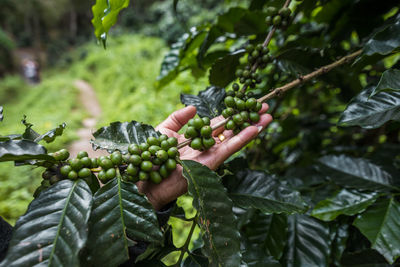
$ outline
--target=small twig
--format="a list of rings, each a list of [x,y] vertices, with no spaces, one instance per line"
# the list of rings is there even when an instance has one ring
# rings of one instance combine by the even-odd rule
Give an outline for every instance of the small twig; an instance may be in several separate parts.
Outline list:
[[[180,266],[183,259],[184,255],[188,250],[189,245],[195,228],[197,224],[196,222],[197,220],[197,215],[193,218],[193,222],[187,238],[184,244],[180,249],[181,253],[179,258],[178,261],[175,266]]]
[[[304,82],[308,81],[316,77],[326,73],[330,71],[332,69],[349,62],[360,54],[361,54],[362,50],[359,50],[334,62],[328,65],[326,65],[320,68],[315,71],[308,74],[300,77],[285,85],[277,88],[273,90],[273,91],[262,97],[258,99],[259,102],[263,102],[276,96],[280,96],[281,95],[290,89],[299,85]]]

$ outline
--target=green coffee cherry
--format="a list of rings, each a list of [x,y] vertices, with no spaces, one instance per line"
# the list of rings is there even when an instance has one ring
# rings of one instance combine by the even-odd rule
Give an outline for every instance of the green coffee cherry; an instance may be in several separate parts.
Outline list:
[[[282,21],[282,17],[280,15],[276,15],[273,19],[273,25],[276,26],[280,26],[280,25]]]
[[[150,146],[148,150],[151,154],[151,155],[155,155],[157,152],[158,151],[161,149],[160,147],[156,145],[151,145],[153,146]]]
[[[69,163],[73,170],[78,171],[83,167],[83,165],[81,161],[79,159],[75,158],[76,159],[71,159],[69,162]]]
[[[168,157],[168,153],[164,150],[159,150],[158,152],[157,150],[156,157],[162,161],[160,162],[163,162],[167,160],[169,156]]]
[[[160,142],[164,141],[168,139],[168,136],[166,134],[162,134],[162,136],[161,134],[159,138],[158,138]]]
[[[210,125],[210,118],[206,117],[204,117],[202,118],[204,125]]]
[[[153,183],[158,184],[162,181],[162,177],[161,176],[158,172],[154,171],[150,172],[150,179]]]
[[[170,145],[168,141],[167,140],[163,140],[165,141],[162,141],[160,145],[161,147],[161,149],[166,150],[168,150],[170,147]]]
[[[68,177],[69,172],[72,171],[72,167],[70,165],[66,165],[62,167],[61,166],[60,171],[61,175],[65,177]]]
[[[231,108],[235,107],[235,101],[233,97],[229,96],[227,96],[226,98],[225,96],[224,102],[226,106],[227,107],[231,107]]]
[[[139,180],[144,181],[148,180],[149,178],[149,174],[143,171],[140,171],[139,174]]]
[[[234,130],[236,127],[236,125],[233,120],[230,120],[226,123],[225,128],[228,130]]]
[[[137,167],[135,167],[131,162],[127,167],[126,171],[129,175],[134,176],[136,176],[137,175],[139,171]]]
[[[166,164],[162,165],[161,166],[159,170],[160,175],[164,178],[167,178],[170,174],[170,173],[167,169],[165,165]]]
[[[140,166],[141,170],[146,172],[150,172],[151,171],[153,166],[152,162],[148,161],[143,161]]]
[[[249,112],[247,111],[242,111],[241,110],[240,115],[242,118],[244,122],[249,120]]]
[[[139,146],[139,147],[141,150],[142,151],[146,151],[149,147],[150,146],[146,143],[141,143]]]
[[[156,145],[156,146],[160,145],[160,141],[155,137],[151,136],[147,138],[147,143],[149,146]]]
[[[176,161],[173,159],[169,159],[165,162],[165,166],[167,170],[171,171],[176,169]]]
[[[79,169],[78,176],[81,178],[89,177],[91,174],[91,173],[90,169],[86,168],[82,168],[80,171]]]
[[[177,146],[178,145],[178,141],[176,137],[169,137],[168,140],[167,140],[171,147]]]
[[[168,157],[174,159],[179,155],[179,152],[177,148],[175,147],[170,147],[172,148],[168,149]]]
[[[106,172],[103,170],[102,170],[98,173],[98,177],[99,179],[102,183],[106,183],[107,181]]]
[[[195,118],[194,121],[194,128],[195,126],[196,130],[200,130],[204,125],[204,123],[202,119],[200,118]]]
[[[215,145],[216,142],[215,142],[214,138],[210,137],[211,138],[203,138],[202,140],[203,146],[204,146],[206,150],[210,148]]]
[[[86,157],[88,157],[88,153],[85,151],[80,151],[79,153],[78,151],[77,158],[80,159]]]
[[[235,124],[236,125],[240,125],[244,123],[244,121],[241,115],[239,114],[235,114],[232,119],[233,119],[233,120]]]
[[[136,166],[139,166],[142,161],[142,158],[138,155],[131,155],[129,159],[129,162]]]
[[[107,170],[113,167],[114,166],[111,160],[107,158],[106,158],[102,160],[99,165],[103,168],[101,169]]]
[[[202,143],[201,138],[197,137],[193,139],[190,145],[190,147],[196,150],[201,150],[202,148]]]
[[[208,126],[204,126],[202,127],[200,132],[202,137],[210,137],[212,133],[212,129],[211,127],[207,125]]]
[[[116,170],[113,168],[109,169],[106,171],[106,177],[109,181],[110,180],[116,177]]]
[[[121,152],[117,151],[114,151],[110,156],[110,158],[114,165],[121,165],[123,160]]]
[[[128,147],[128,151],[130,154],[134,154],[139,155],[141,154],[141,150],[138,145],[134,144],[130,144]]]
[[[256,112],[250,112],[249,117],[252,122],[258,122],[260,119],[260,115]]]
[[[53,173],[52,171],[48,170],[46,170],[46,171],[42,173],[42,178],[46,180],[48,180],[52,177]]]
[[[68,179],[75,180],[78,178],[78,173],[75,171],[73,170],[69,172],[68,175]]]
[[[141,158],[146,161],[149,161],[151,158],[151,153],[149,151],[145,151],[141,154]]]
[[[84,157],[80,159],[81,162],[84,168],[85,167],[91,168],[92,162],[90,158],[88,157]]]

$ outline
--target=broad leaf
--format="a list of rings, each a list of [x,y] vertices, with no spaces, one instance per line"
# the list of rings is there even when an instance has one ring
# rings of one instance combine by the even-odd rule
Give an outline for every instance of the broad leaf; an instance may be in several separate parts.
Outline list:
[[[46,149],[42,146],[32,141],[26,140],[11,140],[7,141],[0,142],[0,162],[5,161],[14,161],[37,160],[43,160],[54,161],[54,158],[48,155]]]
[[[400,256],[400,240],[399,236],[400,230],[400,203],[393,198],[387,199],[383,199],[378,201],[364,212],[357,217],[353,224],[366,236],[371,243],[371,247],[381,253],[390,264],[394,263]]]
[[[248,242],[247,243],[242,251],[243,259],[242,259],[244,263],[241,264],[241,266],[254,267],[280,267],[281,265],[280,263],[271,256],[268,255],[263,249],[256,245]]]
[[[236,78],[235,73],[236,68],[240,65],[239,59],[245,54],[245,49],[241,49],[216,60],[212,66],[210,70],[209,79],[210,84],[221,87],[225,87]]]
[[[322,201],[317,204],[313,210],[311,215],[321,220],[328,221],[334,220],[337,216],[342,215],[352,216],[362,212],[369,206],[375,202],[378,197],[378,193],[363,193],[353,190],[342,189],[342,190],[338,192],[331,198]]]
[[[161,65],[160,73],[157,79],[157,86],[161,87],[167,84],[174,79],[175,79],[180,72],[188,68],[188,65],[192,65],[189,63],[195,63],[196,59],[195,55],[191,52],[197,51],[196,50],[205,37],[204,31],[200,28],[193,27],[188,34],[187,32],[179,38],[177,42],[171,45],[171,49],[165,56]]]
[[[393,120],[400,121],[400,92],[382,92],[370,97],[370,96],[373,91],[374,87],[369,87],[361,92],[361,93],[351,100],[339,120],[339,125],[346,126],[359,126],[365,128],[378,128],[388,121]]]
[[[181,266],[184,267],[205,267],[209,266],[207,257],[206,257],[201,253],[201,249],[197,249],[192,252],[188,253],[188,255]]]
[[[191,105],[197,107],[197,114],[202,117],[207,117],[212,118],[220,115],[223,109],[223,100],[225,97],[225,89],[214,86],[210,86],[204,90],[199,92],[197,96],[193,95],[185,94],[181,94],[181,102],[186,106]]]
[[[114,122],[107,126],[101,128],[94,133],[93,134],[95,140],[91,140],[92,146],[94,150],[100,149],[104,149],[110,152],[116,150],[118,150],[124,153],[127,152],[129,144],[139,144],[146,141],[149,136],[159,136],[152,126],[134,121],[129,122]]]
[[[287,249],[282,261],[283,266],[328,266],[332,243],[329,226],[325,223],[306,215],[301,215],[298,214],[289,216],[289,233]]]
[[[64,180],[57,183],[41,193],[30,205],[26,214],[19,219],[14,229],[14,232],[6,258],[0,265],[1,267],[20,266],[79,266],[79,254],[86,242],[87,238],[87,223],[89,218],[92,201],[92,194],[86,183],[81,180],[74,181]]]
[[[116,23],[118,16],[121,10],[129,6],[129,0],[96,0],[96,4],[92,6],[92,10],[93,16],[92,23],[95,29],[95,34],[98,39],[102,41],[105,48],[106,42],[108,32],[112,26]]]
[[[3,121],[3,108],[4,107],[0,106],[0,122]]]
[[[349,226],[348,222],[343,224],[339,225],[336,230],[335,236],[332,243],[332,248],[331,257],[332,261],[331,265],[338,266],[340,266],[340,262],[343,254],[346,248],[349,235]]]
[[[239,266],[241,257],[240,250],[239,233],[235,226],[235,218],[232,211],[232,202],[227,195],[226,191],[222,184],[220,179],[217,174],[209,169],[205,166],[195,161],[182,160],[183,174],[188,182],[188,192],[193,198],[193,205],[197,210],[199,215],[200,226],[202,230],[204,242],[203,252],[209,259],[211,265],[215,266],[219,265],[232,267]]]
[[[271,214],[271,220],[269,225],[265,242],[265,247],[269,255],[272,255],[275,259],[279,260],[281,258],[285,246],[287,241],[287,234],[288,228],[287,215],[281,214]]]
[[[354,158],[343,155],[339,156],[328,155],[318,159],[321,164],[321,172],[326,175],[333,181],[344,186],[357,189],[385,191],[392,190],[396,190],[397,188],[393,186],[392,176],[381,168],[381,167],[374,164],[365,159],[359,158]]]
[[[136,240],[160,243],[164,239],[159,228],[156,215],[146,197],[140,194],[135,184],[124,182],[117,178],[109,182],[97,191],[94,197],[92,213],[89,222],[89,228],[88,249],[90,253],[88,260],[92,265],[99,266],[117,266],[129,259],[128,247],[133,244],[132,240]]]
[[[372,96],[377,94],[381,92],[388,92],[393,91],[400,92],[400,70],[394,69],[389,69],[384,72],[383,73],[380,80],[378,84],[374,89],[374,90],[371,95]]]
[[[46,141],[46,143],[50,143],[54,141],[57,136],[61,136],[66,126],[66,122],[61,124],[55,128],[43,134],[38,133],[32,129],[33,126],[34,125],[26,121],[26,116],[25,115],[21,122],[24,124],[26,128],[22,136],[25,139],[33,141],[38,143],[42,140]]]
[[[363,51],[363,55],[370,56],[376,54],[386,55],[394,51],[400,47],[400,39],[398,38],[400,35],[400,21],[397,22],[383,29],[375,34],[365,45]]]
[[[300,212],[305,212],[307,209],[306,203],[302,199],[299,192],[290,189],[281,184],[280,181],[273,176],[261,171],[254,171],[247,169],[237,173],[235,179],[228,179],[224,180],[226,186],[229,192],[229,197],[233,200],[235,204],[241,207],[246,208],[252,207],[267,213],[288,213],[288,214]]]
[[[22,139],[22,135],[20,134],[11,134],[13,135],[1,136],[0,137],[0,142],[5,141],[14,140],[18,140]]]

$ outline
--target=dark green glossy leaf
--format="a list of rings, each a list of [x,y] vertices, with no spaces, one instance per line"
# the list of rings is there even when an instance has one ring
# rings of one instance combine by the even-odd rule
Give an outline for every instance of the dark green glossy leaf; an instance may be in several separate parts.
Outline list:
[[[272,176],[262,171],[254,171],[247,169],[236,173],[236,179],[224,179],[225,185],[228,189],[230,198],[234,201],[235,204],[241,207],[246,208],[252,207],[267,213],[288,213],[288,214],[300,212],[305,212],[307,209],[306,203],[302,199],[299,192],[290,189],[281,184],[279,180]]]
[[[272,255],[275,259],[279,260],[281,258],[285,246],[287,241],[287,234],[288,228],[287,215],[281,214],[272,214],[271,217],[271,221],[268,226],[268,230],[267,235],[265,242],[265,247],[269,255]]]
[[[239,35],[265,34],[267,33],[268,27],[265,22],[266,13],[263,12],[258,10],[256,11],[248,11],[247,9],[247,11],[234,26],[234,32]]]
[[[208,262],[208,258],[204,256],[201,252],[201,249],[197,249],[192,252],[188,253],[188,255],[181,266],[184,267],[205,267],[209,266]]]
[[[0,122],[3,121],[3,117],[4,119],[3,114],[3,106],[0,106]]]
[[[215,266],[219,265],[232,267],[240,265],[241,254],[240,253],[239,233],[235,226],[235,218],[232,211],[232,202],[227,195],[226,191],[222,184],[220,179],[217,174],[198,162],[187,160],[182,161],[183,173],[188,182],[188,192],[193,198],[193,206],[197,209],[201,228],[202,230],[204,242],[203,252],[209,259],[211,265]]]
[[[388,92],[393,91],[400,92],[400,70],[394,69],[389,69],[384,72],[383,73],[380,80],[378,84],[374,89],[374,90],[371,95],[372,96],[377,94],[381,92]]]
[[[201,28],[192,28],[190,32],[183,35],[179,38],[177,42],[171,45],[171,49],[165,56],[161,65],[160,73],[157,79],[157,86],[161,87],[167,84],[171,81],[176,78],[179,73],[187,68],[192,58],[195,59],[195,56],[191,53],[196,50],[203,40],[205,36],[205,34]]]
[[[225,33],[217,26],[212,26],[208,31],[199,49],[198,53],[196,57],[199,65],[202,66],[208,50],[211,46],[216,41],[218,37],[222,36]]]
[[[222,29],[226,32],[234,32],[234,28],[236,23],[239,22],[242,17],[246,14],[247,10],[243,8],[238,7],[235,7],[231,8],[226,12],[218,16],[217,21],[217,26],[221,29]]]
[[[344,186],[359,189],[384,191],[395,190],[398,189],[393,186],[392,176],[381,168],[381,167],[372,163],[366,159],[360,158],[355,158],[343,155],[338,156],[328,155],[330,156],[325,156],[319,159],[319,161],[322,165],[320,171],[333,181]]]
[[[352,216],[362,212],[369,206],[375,202],[378,197],[378,194],[373,192],[371,193],[363,193],[353,190],[342,189],[342,190],[337,192],[334,196],[328,199],[322,201],[318,203],[312,211],[311,215],[321,220],[328,221],[334,220],[337,216],[342,215]]]
[[[400,230],[400,203],[393,198],[387,199],[382,199],[378,201],[357,217],[353,224],[355,226],[366,236],[371,243],[371,248],[375,249],[382,254],[389,263],[393,264],[400,255],[400,240],[399,236]]]
[[[331,256],[332,260],[332,264],[335,266],[340,266],[340,262],[343,254],[347,246],[346,242],[347,243],[349,235],[349,223],[345,223],[338,226],[335,235],[334,239],[333,239]]]
[[[400,121],[400,92],[382,92],[370,97],[370,96],[373,91],[373,87],[369,87],[361,92],[361,93],[352,99],[339,119],[339,125],[348,126],[359,126],[365,128],[378,128],[388,121],[393,120]]]
[[[92,194],[86,183],[81,180],[74,181],[64,180],[57,183],[41,193],[30,205],[26,214],[19,219],[14,229],[14,232],[6,258],[0,265],[1,267],[20,266],[79,266],[79,254],[86,242],[87,238],[87,223],[89,218],[92,201]]]
[[[92,10],[93,16],[92,23],[95,29],[95,35],[103,44],[105,48],[106,42],[108,32],[112,26],[116,23],[118,16],[121,10],[129,6],[129,0],[96,0],[96,4],[92,6]]]
[[[209,79],[210,84],[221,87],[225,87],[236,78],[235,73],[237,66],[240,64],[239,59],[245,54],[245,50],[241,49],[216,60],[212,66],[210,70]]]
[[[159,228],[156,215],[146,197],[140,194],[134,184],[121,181],[120,179],[113,179],[96,192],[94,197],[92,213],[89,222],[89,230],[88,247],[90,258],[87,259],[92,265],[101,266],[117,266],[129,259],[128,246],[133,245],[132,240],[136,240],[159,243],[164,239]]]
[[[375,250],[373,249],[364,249],[357,251],[348,253],[344,253],[341,259],[340,265],[338,266],[342,266],[367,267],[385,267],[394,266],[392,265],[388,265],[384,257]]]
[[[400,39],[398,38],[400,35],[400,21],[397,21],[396,23],[389,25],[378,32],[365,44],[363,51],[363,55],[370,56],[376,54],[386,55],[394,51],[400,47]]]
[[[10,140],[8,141],[0,142],[0,162],[5,161],[14,161],[37,160],[43,160],[54,161],[54,158],[48,155],[46,149],[42,146],[32,141],[26,140]]]
[[[331,253],[331,244],[332,244],[329,225],[325,223],[306,215],[301,215],[297,214],[288,217],[289,219],[289,232],[287,249],[282,260],[282,264],[289,267],[294,266],[328,266],[330,253]]]
[[[243,263],[241,266],[256,267],[280,267],[281,265],[280,263],[271,256],[267,255],[261,248],[252,244],[247,244],[247,245],[243,251],[242,252],[244,265]]]
[[[193,95],[185,94],[181,94],[181,102],[186,106],[191,105],[197,107],[197,114],[202,117],[207,117],[212,118],[220,115],[224,107],[223,104],[223,100],[225,97],[225,89],[214,86],[211,86],[199,92],[197,96]]]
[[[118,150],[124,153],[127,152],[129,144],[139,144],[146,141],[149,136],[159,136],[152,126],[135,121],[129,122],[114,122],[107,126],[101,128],[94,133],[93,134],[95,140],[91,140],[91,143],[94,150],[100,149],[104,149],[110,152],[116,150]]]

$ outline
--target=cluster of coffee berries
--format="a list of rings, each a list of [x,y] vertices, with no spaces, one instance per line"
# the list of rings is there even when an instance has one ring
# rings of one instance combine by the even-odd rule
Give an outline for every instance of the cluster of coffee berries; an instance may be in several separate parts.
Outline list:
[[[177,148],[178,140],[174,137],[169,137],[163,134],[157,138],[152,136],[147,138],[147,141],[140,144],[131,144],[128,148],[128,154],[122,156],[122,160],[126,163],[126,167],[121,174],[123,179],[134,182],[149,180],[156,184],[160,183],[163,179],[168,177],[172,171],[176,169],[177,164],[176,159],[179,155],[179,152]],[[99,176],[100,177],[100,171]]]
[[[267,16],[265,19],[266,24],[269,26],[273,25],[276,27],[281,27],[279,26],[285,27],[288,25],[291,13],[290,9],[286,7],[282,8],[278,11],[278,9],[274,7],[268,7],[267,10]]]
[[[197,118],[193,118],[189,120],[188,125],[184,134],[185,138],[191,139],[190,148],[197,150],[207,150],[215,144],[215,140],[212,136],[212,129],[210,125],[210,120],[207,116],[202,118],[198,117]]]
[[[251,88],[255,88],[257,83],[258,84],[262,82],[262,77],[251,69],[254,64],[261,68],[265,68],[271,60],[270,56],[268,55],[269,49],[261,44],[255,46],[251,44],[246,45],[246,50],[248,54],[248,63],[244,69],[240,69],[236,70],[235,74],[239,81],[241,83]]]
[[[234,91],[228,91],[224,101],[226,108],[222,112],[222,116],[225,118],[232,117],[225,125],[225,129],[229,130],[233,130],[236,135],[239,132],[243,129],[251,125],[251,123],[257,123],[260,119],[260,115],[257,113],[262,109],[262,104],[253,97],[252,92],[245,94],[238,90],[238,85],[233,87]]]
[[[98,177],[101,182],[105,183],[114,178],[117,176],[117,169],[119,172],[119,168],[124,162],[122,155],[120,151],[114,151],[113,153],[108,156],[101,156],[97,159],[97,163],[100,168],[101,166],[101,170],[98,173]]]

